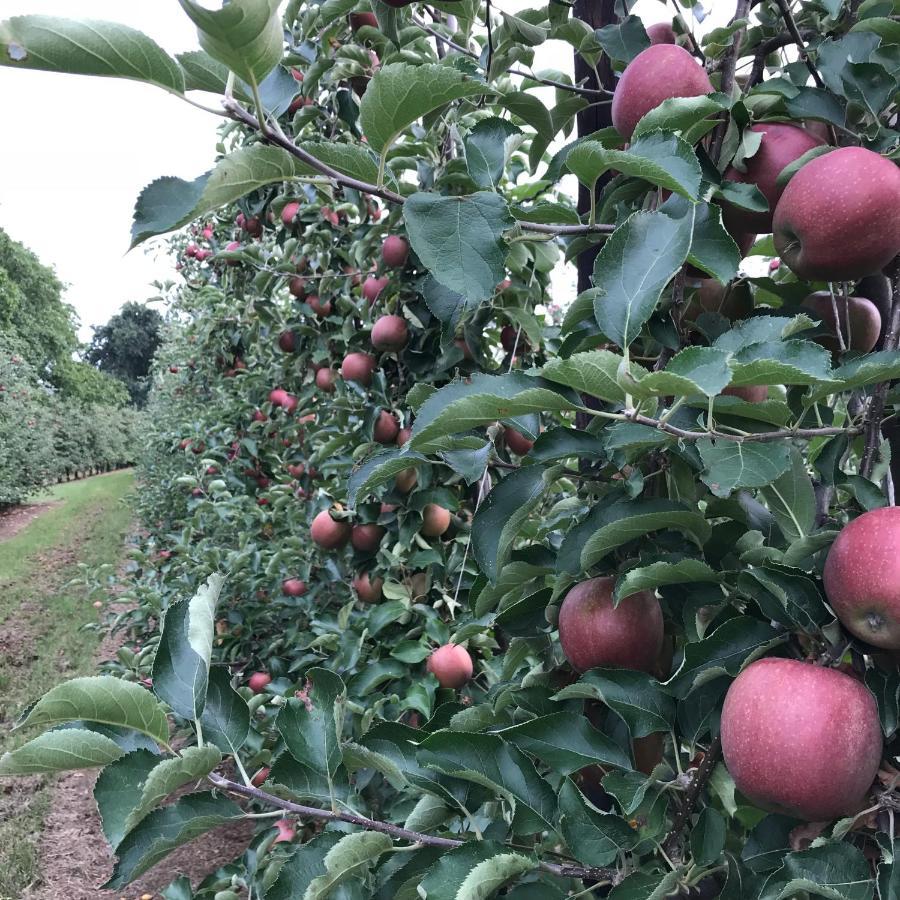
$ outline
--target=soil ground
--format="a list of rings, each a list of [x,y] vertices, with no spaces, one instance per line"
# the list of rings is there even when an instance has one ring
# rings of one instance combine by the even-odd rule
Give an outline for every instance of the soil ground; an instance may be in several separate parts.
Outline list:
[[[114,656],[119,642],[112,636],[103,637],[92,602],[97,596],[83,583],[74,582],[81,564],[110,573],[103,590],[106,597],[116,593],[117,573],[121,574],[131,515],[123,500],[132,486],[131,475],[127,471],[57,486],[48,503],[34,504],[0,517],[0,750],[13,749],[32,736],[9,731],[22,707],[61,680],[95,672],[98,663]],[[123,891],[103,891],[98,888],[111,875],[113,860],[101,829],[92,793],[96,772],[80,770],[55,779],[38,777],[0,781],[0,900],[112,900],[162,897],[159,892],[179,875],[187,875],[194,885],[212,869],[242,853],[252,833],[252,823],[244,822],[214,831],[175,852]],[[113,600],[103,613],[121,611],[122,605]]]

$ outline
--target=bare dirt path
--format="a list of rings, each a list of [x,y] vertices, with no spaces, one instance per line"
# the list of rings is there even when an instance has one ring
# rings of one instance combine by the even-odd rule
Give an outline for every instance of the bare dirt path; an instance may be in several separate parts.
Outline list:
[[[59,501],[48,501],[40,503],[26,504],[0,512],[0,542],[10,539],[43,513],[59,505]]]

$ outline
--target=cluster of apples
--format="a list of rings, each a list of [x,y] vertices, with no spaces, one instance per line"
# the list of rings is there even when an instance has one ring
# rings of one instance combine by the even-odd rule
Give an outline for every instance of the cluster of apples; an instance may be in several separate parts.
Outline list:
[[[878,770],[884,746],[875,699],[859,678],[843,671],[793,659],[768,657],[749,664],[727,691],[721,721],[723,758],[739,790],[760,807],[811,821],[828,821],[860,811]],[[850,633],[880,650],[900,651],[900,556],[896,551],[900,537],[900,507],[887,507],[865,513],[843,528],[828,554],[823,575],[826,596],[837,617]],[[560,643],[567,660],[578,672],[597,667],[622,667],[642,671],[662,680],[670,676],[671,650],[666,644],[662,609],[653,591],[640,591],[613,604],[614,577],[597,577],[573,586],[564,599],[557,618]],[[662,743],[650,767],[661,759]]]

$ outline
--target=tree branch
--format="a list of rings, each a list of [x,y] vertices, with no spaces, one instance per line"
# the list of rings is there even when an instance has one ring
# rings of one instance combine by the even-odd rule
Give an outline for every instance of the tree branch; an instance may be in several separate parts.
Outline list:
[[[670,852],[677,843],[681,832],[689,822],[694,809],[703,789],[708,781],[717,762],[721,751],[721,743],[719,737],[715,737],[711,742],[700,765],[696,771],[686,791],[682,805],[674,821],[673,826],[662,846],[665,852]]]
[[[706,57],[702,50],[691,29],[685,20],[678,4],[677,0],[670,0],[675,10],[675,16],[683,28],[692,47],[694,54],[698,56],[702,64],[706,64]]]
[[[413,831],[399,826],[347,812],[338,812],[305,806],[277,797],[257,788],[229,780],[212,772],[207,779],[219,789],[257,800],[268,805],[305,818],[329,822],[341,821],[372,831],[386,834],[395,839],[428,846],[451,849],[461,846],[465,841],[435,836]],[[601,881],[610,881],[618,878],[618,870],[567,864],[540,862],[539,867],[543,870],[559,877],[568,877]]]
[[[788,0],[774,0],[778,6],[790,35],[793,41],[798,48],[800,58],[804,63],[812,76],[817,86],[821,88],[825,87],[824,83],[815,65],[808,56],[804,42],[792,14]]]
[[[749,87],[753,87],[762,81],[766,58],[773,52],[778,49],[794,42],[793,36],[787,31],[761,42],[754,50],[754,61],[749,78]]]
[[[731,44],[727,49],[723,57],[721,68],[721,92],[730,98],[734,86],[736,67],[740,52],[740,47],[746,30],[745,26],[733,35]],[[718,164],[730,114],[726,113],[714,132],[709,156],[714,164]],[[746,19],[749,15],[751,0],[737,0],[735,12],[732,22]]]

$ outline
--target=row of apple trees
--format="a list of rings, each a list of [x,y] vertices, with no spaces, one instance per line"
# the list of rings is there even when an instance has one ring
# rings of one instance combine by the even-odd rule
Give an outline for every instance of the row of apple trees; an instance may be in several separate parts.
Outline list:
[[[102,766],[94,793],[117,864],[108,886],[120,889],[186,841],[227,822],[263,812],[248,850],[197,885],[178,878],[166,897],[510,898],[717,896],[743,898],[896,896],[892,751],[900,681],[890,650],[896,646],[890,596],[860,611],[858,594],[837,589],[850,568],[892,579],[892,510],[846,559],[847,521],[883,515],[893,491],[881,422],[895,411],[889,381],[899,377],[896,168],[890,163],[899,35],[884,3],[758,4],[739,2],[734,23],[693,43],[680,20],[658,45],[633,15],[593,32],[560,3],[513,14],[467,0],[401,7],[330,0],[318,6],[235,0],[215,11],[181,0],[204,49],[171,58],[147,37],[116,25],[19,17],[0,24],[3,64],[123,77],[221,98],[224,118],[215,168],[193,182],[160,178],[137,201],[133,241],[181,229],[169,243],[184,281],[172,298],[177,326],[160,356],[139,505],[147,530],[130,594],[138,604],[117,621],[128,641],[105,676],[62,683],[27,710],[20,727],[50,727],[0,763],[2,775]],[[573,139],[575,114],[611,100],[608,90],[544,72],[553,96],[527,75],[535,47],[552,38],[621,73],[609,128]],[[807,233],[802,209],[779,230],[780,198],[875,184],[874,196],[831,198],[810,224],[838,226],[837,238]],[[591,288],[573,300],[552,295],[550,270],[599,245]],[[815,41],[813,56],[784,65],[776,52],[796,30]],[[745,254],[772,256],[777,245],[784,261],[764,278],[739,275]],[[596,196],[580,215],[558,187],[569,173]],[[864,293],[880,319],[849,320],[852,293]],[[790,125],[788,157],[759,123]]]

